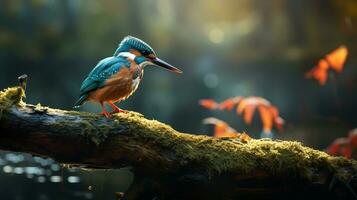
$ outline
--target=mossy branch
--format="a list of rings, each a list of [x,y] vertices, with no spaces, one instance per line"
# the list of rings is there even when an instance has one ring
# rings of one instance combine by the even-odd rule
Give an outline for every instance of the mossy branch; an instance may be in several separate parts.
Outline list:
[[[37,105],[26,104],[22,100],[24,92],[22,87],[13,87],[0,92],[0,149],[31,153],[37,155],[50,157],[62,163],[92,168],[106,168],[110,169],[131,166],[136,174],[136,179],[126,198],[131,199],[140,198],[140,194],[150,195],[163,198],[185,197],[187,199],[195,197],[210,199],[229,199],[239,197],[260,198],[273,197],[291,194],[303,195],[302,191],[309,191],[312,195],[325,196],[329,198],[353,198],[356,185],[357,163],[353,160],[348,160],[341,157],[332,157],[323,152],[306,147],[297,142],[264,140],[252,140],[245,144],[233,139],[218,139],[207,136],[181,133],[167,125],[155,120],[149,120],[140,114],[133,112],[116,114],[112,119],[106,119],[100,115],[83,112],[59,110]]]

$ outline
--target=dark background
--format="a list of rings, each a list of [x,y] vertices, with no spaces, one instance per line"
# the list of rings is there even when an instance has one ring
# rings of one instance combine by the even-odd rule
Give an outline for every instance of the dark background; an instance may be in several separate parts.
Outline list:
[[[260,121],[256,115],[252,126],[245,125],[235,113],[206,110],[197,105],[200,98],[212,98],[218,101],[234,96],[262,96],[277,106],[286,122],[283,132],[275,135],[280,139],[296,140],[317,149],[324,149],[337,137],[342,137],[357,124],[357,58],[357,2],[353,0],[272,0],[268,1],[250,0],[200,0],[196,1],[154,0],[143,1],[135,0],[0,0],[0,89],[17,84],[17,76],[25,73],[29,75],[27,102],[65,109],[71,109],[78,96],[81,82],[99,60],[112,55],[121,39],[127,35],[137,36],[150,44],[162,58],[185,72],[179,76],[155,67],[146,67],[144,78],[136,93],[126,101],[119,104],[122,108],[143,113],[148,118],[156,119],[172,125],[177,130],[191,133],[212,134],[212,128],[201,124],[203,118],[213,116],[226,121],[238,131],[247,131],[252,137],[259,138],[261,127]],[[37,162],[28,154],[18,162],[12,162],[24,155],[4,152],[0,155],[0,199],[115,199],[114,191],[124,191],[132,178],[125,170],[99,172],[61,169],[56,171],[50,168],[52,164]],[[347,46],[350,52],[344,71],[338,75],[336,81],[330,78],[325,86],[319,86],[316,81],[304,79],[304,73],[313,67],[321,57],[343,44]],[[27,166],[35,166],[52,172],[30,176],[26,170]],[[87,104],[81,110],[99,112],[99,105]],[[68,183],[68,176],[80,177],[79,183]],[[50,180],[53,175],[59,176],[63,179],[59,183]]]

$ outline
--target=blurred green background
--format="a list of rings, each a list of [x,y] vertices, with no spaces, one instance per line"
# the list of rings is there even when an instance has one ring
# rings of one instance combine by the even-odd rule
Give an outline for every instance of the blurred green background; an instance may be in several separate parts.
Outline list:
[[[277,106],[286,122],[283,133],[276,135],[281,139],[298,140],[309,146],[323,150],[337,137],[342,137],[357,124],[357,0],[272,0],[268,1],[256,0],[149,0],[145,1],[131,0],[0,0],[0,89],[17,84],[17,76],[25,73],[29,75],[27,102],[65,109],[71,109],[78,96],[81,82],[99,60],[112,55],[121,39],[127,35],[136,36],[150,44],[161,58],[183,70],[184,74],[179,76],[154,67],[146,68],[144,78],[137,92],[125,102],[119,104],[122,108],[143,113],[148,118],[156,119],[172,125],[176,130],[193,133],[212,134],[212,128],[201,124],[202,118],[214,116],[226,121],[239,131],[246,131],[253,137],[259,137],[261,125],[257,115],[251,127],[245,125],[240,117],[233,113],[205,110],[197,104],[200,98],[212,98],[218,101],[234,96],[262,96]],[[4,152],[0,156],[0,195],[1,199],[115,199],[114,192],[125,190],[131,179],[124,171],[109,172],[71,172],[65,169],[54,171],[48,175],[41,173],[29,178],[27,172],[16,173],[15,167],[36,166],[44,168],[53,164],[43,165],[27,155],[17,163],[10,160],[23,155]],[[330,80],[322,88],[316,81],[304,79],[304,73],[313,67],[319,59],[342,44],[346,45],[350,52],[344,71],[338,75],[336,83]],[[81,110],[96,112],[100,111],[99,105],[87,104]],[[65,180],[73,173],[82,180],[74,185]],[[60,183],[51,181],[51,176],[56,173],[63,178]],[[95,185],[94,189],[88,190],[89,185]],[[42,183],[40,177],[44,177],[46,181]]]

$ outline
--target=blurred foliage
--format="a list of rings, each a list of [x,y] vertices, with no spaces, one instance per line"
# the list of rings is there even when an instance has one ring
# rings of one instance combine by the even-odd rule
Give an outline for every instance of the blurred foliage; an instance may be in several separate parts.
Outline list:
[[[316,148],[323,149],[335,138],[343,135],[357,125],[357,92],[357,2],[353,0],[274,0],[270,1],[248,0],[199,0],[195,1],[155,0],[142,1],[134,0],[0,0],[0,89],[16,83],[16,76],[25,73],[29,75],[27,102],[36,103],[67,109],[71,109],[77,98],[81,81],[99,60],[112,54],[122,38],[129,34],[140,38],[152,45],[160,57],[184,70],[183,76],[177,76],[153,67],[147,68],[142,82],[137,92],[126,101],[120,104],[125,109],[141,112],[149,118],[154,118],[170,124],[179,131],[212,133],[200,122],[203,118],[213,116],[224,119],[238,131],[245,131],[252,133],[252,137],[258,137],[261,127],[257,115],[253,120],[252,127],[248,127],[232,113],[223,113],[204,110],[198,106],[197,101],[202,98],[211,98],[219,101],[232,96],[261,96],[268,99],[276,105],[287,124],[280,138],[298,140]],[[334,86],[331,81],[321,88],[316,82],[304,79],[304,73],[313,67],[320,58],[341,45],[346,45],[350,51],[344,70],[337,80],[337,93],[334,93]],[[88,104],[82,110],[98,112],[100,106]]]

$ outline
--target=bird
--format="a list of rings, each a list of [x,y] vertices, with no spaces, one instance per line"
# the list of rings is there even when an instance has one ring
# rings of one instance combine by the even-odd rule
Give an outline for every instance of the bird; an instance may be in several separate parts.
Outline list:
[[[149,65],[159,66],[177,74],[182,74],[181,70],[166,62],[157,57],[157,55],[150,45],[138,38],[131,36],[125,36],[112,56],[102,59],[98,63],[92,70],[84,80],[81,85],[79,98],[74,106],[76,109],[88,101],[99,103],[101,106],[102,110],[101,114],[107,118],[111,117],[113,113],[128,112],[121,109],[114,104],[116,103],[125,100],[136,91],[143,76],[145,67]],[[105,102],[114,110],[109,113],[105,107]]]

